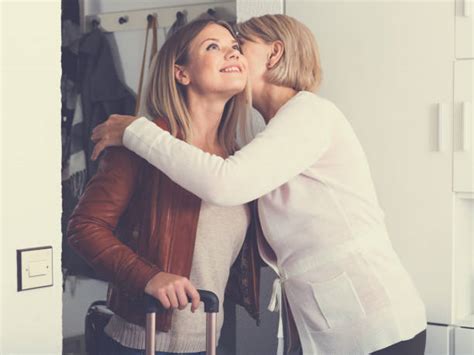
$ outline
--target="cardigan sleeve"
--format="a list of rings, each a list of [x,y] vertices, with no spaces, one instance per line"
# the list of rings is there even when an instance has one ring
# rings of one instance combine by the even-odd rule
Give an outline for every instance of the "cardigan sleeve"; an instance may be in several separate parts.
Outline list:
[[[284,105],[270,121],[266,128],[261,132],[247,145],[226,159],[205,152],[173,137],[167,132],[159,128],[145,118],[138,119],[127,128],[124,134],[124,145],[148,161],[167,175],[178,184],[206,201],[217,205],[228,206],[246,203],[268,193],[304,171],[313,165],[327,149],[330,143],[332,134],[332,122],[335,106],[311,93],[300,93]]]

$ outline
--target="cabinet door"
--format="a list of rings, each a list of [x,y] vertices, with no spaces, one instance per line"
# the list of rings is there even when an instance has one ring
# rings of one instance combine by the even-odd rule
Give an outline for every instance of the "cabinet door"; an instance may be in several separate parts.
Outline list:
[[[474,58],[474,0],[456,0],[456,57],[459,59]]]
[[[330,99],[343,111],[355,130],[367,155],[381,206],[385,210],[387,226],[395,249],[411,275],[426,304],[429,320],[436,323],[449,324],[452,320],[452,225],[452,121],[454,41],[454,2],[446,1],[363,1],[334,1],[320,0],[306,1],[292,0],[286,2],[286,13],[305,23],[314,33],[320,49],[323,72],[323,82],[319,94]]]
[[[468,60],[456,61],[455,66],[455,99],[454,140],[453,187],[455,192],[474,192],[474,121],[473,111],[474,95],[474,60]]]
[[[451,349],[452,347],[452,327],[447,326],[429,325],[427,327],[427,337],[426,342],[425,355],[452,355]]]
[[[474,354],[474,329],[466,328],[455,328],[455,355],[470,355]]]

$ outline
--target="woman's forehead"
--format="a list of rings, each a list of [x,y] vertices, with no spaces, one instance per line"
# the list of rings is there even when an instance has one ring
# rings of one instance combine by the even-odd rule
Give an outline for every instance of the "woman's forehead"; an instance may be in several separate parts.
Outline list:
[[[237,41],[228,29],[221,25],[212,23],[206,26],[195,38],[201,42],[207,39],[212,39],[222,41],[233,41],[231,42]]]

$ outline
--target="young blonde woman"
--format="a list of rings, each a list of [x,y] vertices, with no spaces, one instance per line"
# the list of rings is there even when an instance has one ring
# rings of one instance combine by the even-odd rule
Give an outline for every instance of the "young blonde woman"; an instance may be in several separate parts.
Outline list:
[[[294,19],[283,15],[268,15],[248,20],[238,26],[243,52],[248,59],[253,105],[262,115],[267,123],[265,130],[256,136],[254,140],[230,157],[224,158],[203,151],[175,139],[143,118],[125,117],[112,117],[94,133],[97,154],[107,145],[123,144],[163,171],[172,179],[204,200],[221,205],[232,206],[258,198],[259,220],[270,249],[259,243],[261,255],[272,265],[279,276],[275,289],[283,288],[292,311],[304,354],[405,354],[420,355],[424,353],[426,320],[424,305],[408,274],[393,249],[384,222],[384,214],[379,206],[365,154],[348,121],[334,104],[313,93],[320,83],[320,64],[316,43],[309,29]]]
[[[222,302],[231,266],[233,271],[226,292],[228,296],[245,306],[253,317],[258,317],[258,273],[255,235],[249,225],[249,207],[240,203],[232,207],[221,207],[202,201],[196,196],[173,183],[168,177],[134,154],[123,148],[111,148],[101,160],[97,174],[92,178],[70,220],[68,231],[70,245],[109,281],[108,304],[115,313],[105,329],[106,335],[101,344],[102,354],[126,355],[143,354],[145,343],[143,294],[147,293],[160,300],[163,308],[157,316],[157,354],[193,353],[202,354],[206,347],[205,318],[196,288],[208,289],[216,293]],[[208,20],[199,20],[184,27],[165,42],[157,58],[148,89],[147,106],[149,114],[156,119],[152,124],[202,150],[223,158],[234,152],[237,122],[242,119],[246,106],[247,62],[241,55],[239,45],[227,24]],[[222,311],[218,316],[218,333],[223,323]],[[188,296],[192,298],[192,306],[188,306]]]

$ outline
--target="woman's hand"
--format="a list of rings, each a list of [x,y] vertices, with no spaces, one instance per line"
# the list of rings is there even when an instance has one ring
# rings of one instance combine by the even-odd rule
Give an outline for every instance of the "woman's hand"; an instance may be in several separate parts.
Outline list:
[[[91,138],[95,145],[91,158],[92,160],[96,160],[102,151],[106,148],[110,146],[119,146],[123,145],[122,143],[123,135],[125,130],[132,122],[138,118],[134,116],[120,115],[115,114],[110,116],[105,122],[96,126],[93,131]]]
[[[170,308],[177,308],[181,310],[189,303],[188,296],[191,300],[192,305],[191,310],[193,312],[199,307],[200,297],[196,289],[187,278],[173,274],[164,272],[159,272],[148,282],[145,288],[145,293],[149,294],[160,301],[164,308],[168,309]]]

